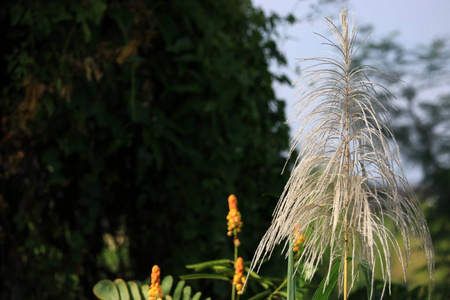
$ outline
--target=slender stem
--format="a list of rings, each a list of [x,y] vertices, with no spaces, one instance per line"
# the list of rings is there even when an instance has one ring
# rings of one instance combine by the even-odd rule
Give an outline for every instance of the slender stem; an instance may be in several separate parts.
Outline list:
[[[291,238],[289,248],[288,264],[287,277],[287,300],[295,300],[295,288],[294,267],[294,253],[292,250],[293,242]]]
[[[235,300],[235,293],[236,295],[235,289],[235,285],[233,282],[232,287],[232,295],[231,299],[234,300]]]
[[[271,296],[274,295],[280,290],[284,287],[284,284],[285,286],[287,282],[286,278],[279,286],[277,289],[276,288],[272,294],[271,292]]]
[[[236,263],[238,256],[238,247],[234,241],[237,237],[237,230],[236,227],[233,231],[234,237],[233,241],[234,247],[234,269],[236,269]],[[233,279],[232,290],[232,295],[231,299],[234,300],[235,300],[236,296],[236,287]],[[238,294],[238,298],[239,300],[239,296]]]
[[[345,99],[346,119],[345,154],[345,160],[346,182],[346,191],[344,223],[345,225],[344,241],[345,245],[344,264],[344,284],[343,286],[344,300],[347,300],[348,288],[348,249],[349,235],[348,237],[349,226],[347,217],[349,208],[350,196],[350,192],[349,187],[351,178],[350,169],[350,104],[350,96],[349,77],[350,61],[349,48],[345,47],[345,56],[346,66],[345,89]],[[348,31],[345,31],[345,39],[347,40],[344,44],[347,46],[348,42]]]
[[[345,248],[344,267],[344,287],[343,285],[344,293],[344,300],[347,300],[348,282],[348,275],[347,277],[348,271],[348,241],[346,236],[345,238]]]
[[[233,242],[234,246],[234,259],[235,263],[238,257],[238,247],[235,242],[235,239],[237,239],[237,230],[235,227],[233,230],[234,238]]]
[[[237,248],[238,248],[235,244],[234,246],[234,267],[236,270],[236,263],[238,252]],[[234,283],[234,279],[233,281],[232,288],[232,298],[230,299],[235,300],[236,292],[236,287]]]

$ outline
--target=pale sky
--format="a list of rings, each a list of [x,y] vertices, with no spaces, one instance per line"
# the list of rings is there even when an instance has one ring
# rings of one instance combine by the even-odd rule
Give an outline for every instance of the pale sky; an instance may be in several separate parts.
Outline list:
[[[411,48],[421,44],[429,44],[434,38],[450,38],[450,0],[378,0],[374,1],[364,0],[348,0],[346,4],[350,14],[354,13],[356,25],[373,25],[373,30],[370,38],[376,40],[398,31],[396,40],[402,43],[406,48]],[[297,58],[308,58],[317,56],[316,51],[324,50],[322,45],[323,39],[313,33],[316,32],[327,36],[329,31],[324,21],[324,17],[330,17],[334,20],[344,4],[334,4],[324,8],[314,22],[302,22],[293,26],[283,26],[280,31],[282,37],[278,42],[279,49],[285,54],[288,63],[287,67],[281,69],[275,65],[271,68],[276,72],[287,73],[291,80],[297,80],[298,76],[295,71]],[[267,12],[273,11],[283,16],[290,13],[300,19],[310,11],[309,6],[320,1],[316,0],[253,0],[254,5],[262,8]],[[297,88],[283,85],[274,84],[275,93],[278,97],[287,101],[287,118],[293,113],[295,98],[291,96]],[[406,165],[403,163],[404,170],[411,184],[417,184],[421,177],[420,171],[417,166]],[[298,124],[291,124],[291,136],[298,129]]]

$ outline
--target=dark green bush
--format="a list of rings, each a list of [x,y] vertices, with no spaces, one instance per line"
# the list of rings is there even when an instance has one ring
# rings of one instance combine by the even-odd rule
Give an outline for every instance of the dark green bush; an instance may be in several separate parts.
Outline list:
[[[240,197],[245,229],[242,249],[249,257],[267,224],[259,221],[269,216],[277,198],[268,195],[279,195],[286,177],[279,175],[284,163],[283,153],[288,147],[288,128],[284,123],[284,102],[276,99],[272,89],[273,80],[286,81],[286,77],[277,77],[267,69],[270,60],[285,63],[272,38],[279,18],[265,15],[248,1],[235,0],[109,1],[97,0],[75,1],[24,1],[2,2],[0,9],[0,22],[4,31],[1,55],[4,60],[2,76],[0,155],[0,213],[1,217],[0,238],[2,299],[83,299],[88,297],[95,282],[104,277],[146,278],[152,265],[157,263],[169,274],[182,274],[184,264],[228,255],[225,218],[228,194],[235,193]]]

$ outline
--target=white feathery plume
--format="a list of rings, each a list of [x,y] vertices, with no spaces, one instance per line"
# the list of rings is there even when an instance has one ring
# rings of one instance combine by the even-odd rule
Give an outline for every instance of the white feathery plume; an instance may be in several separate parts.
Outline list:
[[[327,39],[327,44],[337,50],[333,57],[319,57],[300,61],[311,61],[315,63],[304,71],[304,76],[298,82],[304,83],[296,93],[298,97],[296,119],[301,125],[292,143],[291,154],[298,148],[299,154],[287,183],[274,212],[272,223],[257,248],[251,267],[259,269],[262,258],[270,256],[275,246],[284,242],[284,251],[289,252],[288,241],[297,237],[296,225],[300,226],[306,238],[300,260],[310,267],[317,267],[327,249],[329,249],[329,271],[336,259],[350,257],[366,260],[373,273],[378,264],[384,280],[383,295],[387,285],[391,284],[391,256],[397,256],[401,262],[405,279],[405,270],[408,264],[411,245],[411,238],[419,243],[425,251],[431,282],[434,275],[434,252],[429,230],[417,199],[412,192],[400,166],[397,144],[387,140],[393,134],[387,126],[386,110],[379,98],[389,92],[383,87],[369,79],[368,72],[381,76],[387,75],[372,67],[364,66],[350,66],[359,47],[355,48],[357,29],[353,24],[349,26],[347,8],[340,13],[341,29],[328,19],[326,21],[337,42]],[[359,273],[356,259],[351,259],[349,274],[351,280],[347,295]],[[341,293],[344,282],[342,263],[339,284]],[[400,243],[395,236],[398,232],[401,236]],[[314,275],[306,273],[309,280]],[[398,175],[394,170],[400,170]]]

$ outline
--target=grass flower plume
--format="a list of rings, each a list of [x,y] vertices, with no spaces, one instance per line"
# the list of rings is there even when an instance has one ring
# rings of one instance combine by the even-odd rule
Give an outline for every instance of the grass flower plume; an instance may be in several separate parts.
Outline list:
[[[326,56],[300,60],[312,62],[312,66],[305,69],[301,88],[297,91],[298,99],[295,121],[301,122],[301,126],[294,139],[290,154],[299,147],[299,154],[285,188],[275,209],[272,224],[260,242],[251,266],[259,268],[257,262],[270,255],[277,244],[284,243],[287,252],[290,238],[294,241],[300,237],[295,228],[300,224],[305,238],[300,260],[311,267],[316,267],[322,260],[325,251],[329,248],[329,270],[337,259],[342,259],[339,285],[346,297],[358,275],[357,259],[364,259],[373,271],[379,268],[385,283],[383,290],[391,283],[391,256],[397,256],[402,264],[404,275],[408,262],[412,241],[417,241],[425,251],[430,277],[434,274],[434,252],[428,228],[417,199],[411,191],[401,168],[396,143],[387,139],[393,136],[388,126],[386,110],[379,98],[388,98],[386,89],[369,79],[369,73],[378,76],[387,76],[373,67],[352,65],[352,60],[360,46],[354,47],[358,29],[349,23],[347,10],[343,9],[340,15],[340,29],[327,18],[327,23],[337,42],[326,38],[326,44],[336,50],[331,57]],[[351,283],[347,289],[347,273]]]

